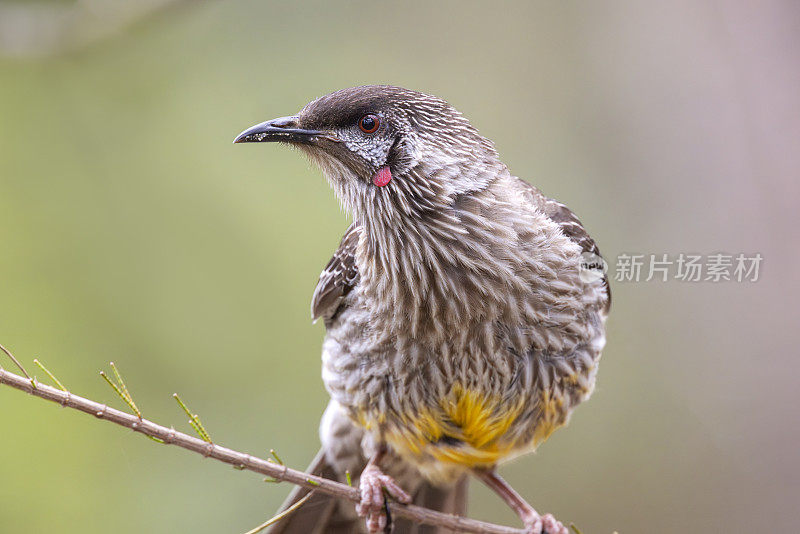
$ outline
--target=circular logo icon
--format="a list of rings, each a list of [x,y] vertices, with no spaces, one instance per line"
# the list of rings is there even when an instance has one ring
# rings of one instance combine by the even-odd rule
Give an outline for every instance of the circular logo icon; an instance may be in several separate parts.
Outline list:
[[[596,282],[603,278],[608,269],[608,265],[602,257],[596,254],[586,251],[581,254],[579,268],[579,276],[582,281],[586,283]]]

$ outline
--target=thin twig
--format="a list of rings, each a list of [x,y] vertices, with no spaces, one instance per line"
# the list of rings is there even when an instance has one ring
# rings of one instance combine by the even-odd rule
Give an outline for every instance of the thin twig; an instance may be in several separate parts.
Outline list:
[[[138,408],[133,399],[120,373],[115,365],[113,361],[108,363],[113,371],[119,387],[127,400],[129,405],[133,410],[137,416],[141,418],[141,412]]]
[[[104,371],[100,371],[100,375],[116,393],[128,406],[136,415],[141,421],[143,417],[142,413],[137,406],[120,373],[113,362],[109,362],[117,380],[117,384],[114,384]],[[163,444],[164,441],[154,436],[147,435],[148,438],[155,442]]]
[[[207,443],[213,443],[209,435],[200,421],[198,414],[193,414],[188,407],[182,400],[177,393],[173,393],[173,397],[186,414],[189,416],[189,423],[200,437]]]
[[[67,392],[67,388],[60,382],[58,378],[37,359],[32,360],[36,366],[37,365],[43,372],[45,372],[48,376],[62,391]]]
[[[0,369],[0,383],[67,407],[81,411],[163,441],[216,460],[283,481],[356,503],[360,501],[359,490],[345,484],[297,470],[202,440],[85,398],[42,384],[34,387],[28,378]],[[417,523],[443,527],[454,531],[484,534],[524,534],[523,530],[451,515],[412,505],[389,502],[387,507],[395,517],[402,517]]]
[[[302,498],[282,512],[276,515],[260,525],[244,534],[256,534],[271,525],[286,517],[298,509],[315,493],[312,491],[307,494]]]
[[[26,370],[19,361],[15,358],[13,354],[0,343],[0,348],[14,363],[22,372],[29,381],[35,390],[36,386],[34,379],[30,376]]]
[[[100,375],[116,393],[128,406],[135,413],[138,418],[142,419],[141,413],[131,399],[124,393],[122,389],[109,378],[105,372],[100,371]]]

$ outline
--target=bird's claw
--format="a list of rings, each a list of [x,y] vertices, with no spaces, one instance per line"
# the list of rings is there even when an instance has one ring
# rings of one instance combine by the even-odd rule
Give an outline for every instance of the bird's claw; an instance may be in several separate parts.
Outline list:
[[[360,477],[359,487],[361,496],[360,503],[356,505],[356,510],[359,516],[366,518],[367,529],[371,533],[377,533],[385,529],[387,525],[387,518],[384,508],[384,488],[391,497],[402,503],[409,503],[411,498],[396,482],[393,478],[385,474],[376,466],[370,465],[365,468]]]
[[[569,534],[568,529],[551,514],[546,514],[542,516],[535,514],[525,519],[525,526],[527,534]]]

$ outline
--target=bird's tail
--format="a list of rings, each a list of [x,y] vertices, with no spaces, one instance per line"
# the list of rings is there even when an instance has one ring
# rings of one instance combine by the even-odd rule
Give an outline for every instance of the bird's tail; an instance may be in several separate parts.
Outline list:
[[[269,534],[361,534],[366,532],[364,519],[357,516],[352,503],[321,493],[315,493],[301,508],[271,526],[265,532]],[[435,486],[426,481],[419,482],[412,493],[412,502],[416,505],[450,514],[465,515],[467,503],[467,480],[466,475],[455,484],[443,488]],[[450,534],[450,529],[416,524],[402,518],[393,518],[393,534]],[[337,481],[341,478],[327,460],[324,450],[320,450],[306,472]],[[296,487],[281,506],[280,511],[285,510],[301,499],[310,491],[306,488]]]

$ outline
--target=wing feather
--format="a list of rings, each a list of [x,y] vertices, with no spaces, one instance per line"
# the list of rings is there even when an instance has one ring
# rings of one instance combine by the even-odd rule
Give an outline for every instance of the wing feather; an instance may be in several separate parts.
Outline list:
[[[345,298],[358,283],[359,275],[355,260],[355,251],[358,243],[361,230],[357,224],[353,223],[346,231],[337,250],[322,272],[312,298],[311,313],[314,321],[322,317],[328,321],[337,314]]]

